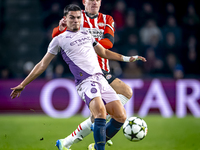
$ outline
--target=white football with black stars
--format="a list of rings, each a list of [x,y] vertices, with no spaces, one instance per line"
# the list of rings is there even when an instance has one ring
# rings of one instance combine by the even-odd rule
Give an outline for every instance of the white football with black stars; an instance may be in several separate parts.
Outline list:
[[[131,117],[129,118],[125,121],[125,122],[123,126],[123,133],[126,138],[131,141],[139,141],[143,139],[147,134],[148,129],[147,126],[146,122],[141,118],[137,117]]]

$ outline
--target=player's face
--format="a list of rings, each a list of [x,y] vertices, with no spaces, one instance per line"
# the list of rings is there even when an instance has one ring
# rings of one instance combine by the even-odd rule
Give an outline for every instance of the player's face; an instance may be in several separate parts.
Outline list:
[[[83,5],[85,6],[85,10],[89,13],[94,15],[98,13],[101,5],[101,0],[83,0]]]
[[[68,15],[67,13],[65,20],[66,19],[67,26],[67,30],[73,31],[74,32],[79,30],[80,29],[81,17],[81,11],[69,11]]]

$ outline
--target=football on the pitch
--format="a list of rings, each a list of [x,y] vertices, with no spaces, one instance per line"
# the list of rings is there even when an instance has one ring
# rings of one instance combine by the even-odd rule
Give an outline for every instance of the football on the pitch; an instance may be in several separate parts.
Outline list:
[[[146,122],[142,119],[138,117],[132,117],[128,118],[125,122],[123,126],[123,133],[126,138],[131,141],[135,141],[134,142],[142,140],[147,134],[148,129],[147,126]]]

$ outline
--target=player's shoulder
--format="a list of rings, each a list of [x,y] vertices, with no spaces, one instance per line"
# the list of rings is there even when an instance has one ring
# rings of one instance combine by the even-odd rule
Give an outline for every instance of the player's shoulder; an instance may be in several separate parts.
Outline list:
[[[53,38],[59,38],[57,39],[61,38],[67,34],[66,31],[62,33],[55,37]]]
[[[106,14],[99,12],[99,15],[102,16],[106,16],[107,21],[108,20],[112,19],[113,21],[113,17],[111,15],[107,14]]]

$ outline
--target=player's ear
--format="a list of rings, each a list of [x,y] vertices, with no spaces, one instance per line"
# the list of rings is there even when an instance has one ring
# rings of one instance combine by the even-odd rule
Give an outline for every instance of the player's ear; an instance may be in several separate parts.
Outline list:
[[[85,0],[82,0],[83,6],[85,4]]]

